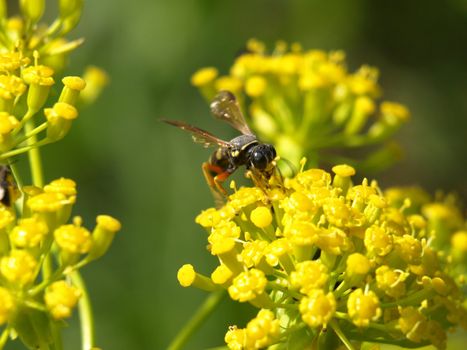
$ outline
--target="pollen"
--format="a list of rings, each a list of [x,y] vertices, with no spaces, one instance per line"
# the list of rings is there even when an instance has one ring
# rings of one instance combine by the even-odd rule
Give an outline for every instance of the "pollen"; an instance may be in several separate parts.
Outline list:
[[[90,250],[92,242],[91,236],[90,232],[86,229],[82,227],[71,224],[63,225],[56,229],[54,233],[55,240],[58,246],[65,251],[72,253],[82,254],[86,253]]]
[[[228,289],[229,294],[233,300],[237,300],[241,302],[244,302],[252,300],[263,293],[267,283],[267,280],[265,276],[263,271],[254,268],[240,274],[235,277],[231,285]]]
[[[206,85],[212,82],[216,79],[218,75],[218,71],[216,68],[212,67],[206,67],[199,70],[191,76],[191,84],[196,87],[201,87]]]
[[[33,256],[24,250],[12,250],[9,255],[2,258],[0,262],[0,273],[10,282],[22,286],[26,285],[30,283],[34,280],[35,276],[37,263]]]
[[[250,219],[256,227],[263,228],[268,227],[271,223],[273,218],[270,209],[266,207],[262,206],[256,208],[251,212]]]
[[[77,288],[71,285],[64,281],[58,281],[51,284],[46,290],[44,297],[47,308],[54,319],[58,320],[70,317],[73,309],[76,305],[81,295],[81,291]]]
[[[10,233],[10,238],[12,242],[16,247],[21,248],[29,248],[38,246],[44,239],[48,232],[48,228],[45,222],[36,216],[29,218],[20,219],[18,225],[14,227]]]
[[[379,300],[374,292],[370,291],[364,293],[362,289],[357,289],[351,293],[348,299],[347,306],[349,315],[353,322],[357,327],[368,327],[370,321],[375,321],[382,315],[382,311],[379,305]]]
[[[299,309],[302,316],[303,321],[311,327],[313,328],[321,326],[326,326],[328,322],[332,319],[336,310],[336,301],[334,295],[331,293],[325,294],[322,289],[315,289],[309,293],[307,297],[302,298],[299,305]]]

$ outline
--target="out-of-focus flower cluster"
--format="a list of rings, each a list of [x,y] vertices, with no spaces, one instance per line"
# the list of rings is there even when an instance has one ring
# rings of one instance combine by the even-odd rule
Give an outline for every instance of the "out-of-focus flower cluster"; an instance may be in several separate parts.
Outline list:
[[[69,179],[62,178],[51,182],[42,188],[30,186],[22,188],[23,197],[19,199],[21,210],[19,215],[12,207],[0,203],[0,326],[6,326],[0,341],[0,349],[10,336],[19,336],[23,343],[31,349],[48,349],[52,342],[51,333],[51,324],[70,316],[81,295],[80,289],[72,283],[69,276],[80,268],[104,255],[116,234],[120,229],[120,223],[115,219],[106,215],[100,215],[92,232],[82,226],[81,217],[74,217],[72,223],[68,223],[77,194],[75,182]],[[11,187],[4,190],[12,192],[10,198],[14,200],[14,189]],[[47,258],[53,256],[55,260]]]
[[[250,303],[260,311],[243,329],[233,325],[224,336],[229,349],[302,349],[317,343],[327,349],[338,348],[337,338],[349,348],[358,348],[362,342],[395,344],[400,346],[415,347],[433,344],[439,349],[446,348],[446,332],[459,326],[467,328],[467,315],[462,288],[465,282],[465,268],[467,240],[465,221],[456,205],[448,198],[433,201],[422,191],[415,189],[391,189],[383,193],[375,181],[364,180],[358,184],[353,184],[351,178],[356,172],[348,164],[333,167],[334,176],[320,169],[302,170],[294,177],[264,191],[255,187],[242,187],[229,196],[224,207],[203,211],[195,221],[206,229],[209,252],[218,258],[219,266],[208,276],[198,273],[190,263],[180,268],[178,278],[182,286],[192,286],[209,291],[226,289],[233,300]]]
[[[62,79],[61,91],[51,92],[55,86],[57,77],[66,65],[68,54],[82,43],[82,39],[69,41],[64,38],[78,23],[82,10],[82,0],[58,0],[59,15],[50,26],[39,22],[45,9],[45,0],[29,0],[19,1],[21,15],[6,18],[7,8],[5,0],[0,3],[0,162],[29,150],[58,140],[63,138],[78,115],[77,105],[80,93],[83,92],[80,101],[91,102],[98,94],[105,83],[105,75],[94,67],[85,73],[88,85],[82,78],[75,76],[67,76]]]
[[[280,41],[271,53],[267,53],[264,44],[255,40],[250,40],[247,44],[247,50],[236,59],[228,75],[220,75],[215,67],[207,67],[199,70],[192,77],[192,84],[197,87],[209,102],[219,90],[231,90],[238,98],[244,110],[251,121],[251,125],[261,139],[273,144],[280,155],[296,165],[304,155],[315,164],[345,162],[354,166],[363,171],[373,171],[386,167],[399,158],[401,149],[393,142],[387,142],[398,128],[409,119],[410,113],[406,107],[396,102],[380,100],[382,93],[377,81],[379,72],[376,68],[365,65],[353,72],[348,71],[345,60],[345,55],[342,51],[326,52],[319,50],[303,50],[297,43],[288,48],[286,43]],[[349,148],[358,148],[378,144],[382,144],[379,148],[368,151],[362,160],[349,153]],[[331,152],[341,148],[346,148],[346,157]],[[361,159],[362,150],[358,152]]]

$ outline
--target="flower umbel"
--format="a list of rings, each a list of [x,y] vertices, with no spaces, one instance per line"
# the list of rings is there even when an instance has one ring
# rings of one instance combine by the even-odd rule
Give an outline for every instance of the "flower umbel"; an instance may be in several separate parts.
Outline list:
[[[210,279],[213,285],[226,289],[233,300],[249,303],[260,310],[257,317],[244,328],[231,327],[224,338],[230,349],[241,349],[284,348],[292,342],[300,344],[313,344],[321,341],[322,337],[338,337],[350,350],[354,342],[386,343],[414,347],[433,344],[439,349],[445,349],[446,331],[461,324],[467,316],[457,274],[457,260],[434,249],[434,239],[441,240],[440,234],[451,235],[457,243],[458,259],[462,253],[465,227],[461,218],[454,224],[438,225],[453,214],[432,209],[429,199],[420,206],[413,206],[407,211],[408,200],[397,201],[393,195],[385,195],[374,181],[363,180],[360,184],[353,184],[351,178],[356,171],[346,164],[334,168],[335,175],[316,169],[303,170],[294,177],[286,179],[281,186],[260,190],[256,188],[241,188],[229,196],[223,208],[211,208],[201,213],[196,220],[208,231],[212,254],[218,257],[220,264],[209,277],[196,273],[207,284]],[[230,242],[227,249],[214,249],[213,235],[218,234]],[[359,89],[371,89],[362,84]],[[440,233],[438,226],[447,231]]]

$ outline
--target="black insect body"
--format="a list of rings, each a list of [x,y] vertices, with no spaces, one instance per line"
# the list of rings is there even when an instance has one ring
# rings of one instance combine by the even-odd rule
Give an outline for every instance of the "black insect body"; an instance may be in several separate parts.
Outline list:
[[[180,121],[164,120],[163,121],[174,126],[178,127],[191,133],[195,142],[203,144],[206,147],[215,146],[219,148],[210,156],[208,161],[203,163],[202,167],[206,180],[216,196],[220,194],[225,195],[227,194],[222,184],[226,179],[240,167],[244,166],[251,172],[253,179],[257,185],[267,181],[273,174],[275,167],[276,152],[273,146],[259,141],[249,128],[241,111],[235,97],[231,92],[225,91],[221,91],[214,99],[210,106],[212,114],[218,119],[223,120],[243,134],[229,141],[225,141],[220,139],[208,132]]]

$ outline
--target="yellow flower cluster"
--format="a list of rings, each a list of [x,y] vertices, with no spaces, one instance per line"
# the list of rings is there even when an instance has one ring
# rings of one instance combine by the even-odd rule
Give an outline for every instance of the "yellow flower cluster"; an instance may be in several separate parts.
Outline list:
[[[365,179],[358,184],[351,182],[356,170],[346,164],[333,167],[334,174],[315,168],[300,171],[295,177],[286,179],[279,185],[272,185],[263,191],[255,187],[242,187],[230,196],[222,208],[205,210],[195,220],[207,230],[208,251],[218,258],[219,264],[209,277],[197,272],[192,265],[185,265],[179,272],[179,281],[184,287],[193,286],[209,291],[225,289],[233,300],[249,303],[260,310],[257,316],[243,329],[232,326],[224,337],[229,349],[259,349],[290,344],[313,344],[327,337],[339,337],[343,343],[358,342],[386,343],[412,347],[434,344],[438,349],[445,349],[446,331],[460,325],[467,327],[467,315],[464,298],[460,288],[464,282],[465,272],[459,273],[459,267],[466,258],[466,232],[465,222],[455,204],[449,199],[433,201],[423,192],[412,189],[392,189],[383,193],[375,181]],[[440,249],[452,239],[455,244],[450,251]]]
[[[33,148],[57,141],[65,136],[71,127],[72,122],[78,115],[77,105],[80,92],[83,91],[84,101],[89,102],[94,99],[105,84],[105,80],[94,77],[105,75],[94,68],[85,73],[90,83],[88,87],[81,77],[69,76],[62,79],[61,92],[50,93],[56,83],[56,76],[61,74],[66,62],[68,54],[82,43],[82,39],[68,41],[63,37],[75,27],[81,17],[83,0],[67,0],[59,1],[59,17],[50,25],[38,23],[44,11],[45,1],[23,0],[20,3],[20,16],[6,17],[7,9],[4,0],[0,6],[0,162],[4,163],[9,158],[25,152]],[[57,101],[48,101],[51,95],[57,96]]]
[[[192,76],[192,84],[198,88],[209,103],[219,90],[228,90],[235,94],[244,110],[251,120],[251,124],[261,139],[275,145],[279,155],[295,164],[304,156],[316,162],[315,166],[320,162],[335,164],[337,159],[352,165],[358,165],[360,170],[374,170],[380,166],[388,165],[399,157],[400,149],[393,143],[386,143],[378,150],[368,155],[366,159],[357,161],[355,157],[347,159],[330,154],[329,149],[340,147],[354,148],[386,142],[400,126],[409,119],[410,113],[406,107],[398,103],[387,101],[378,102],[382,94],[378,81],[378,69],[365,65],[354,71],[349,71],[345,61],[345,55],[342,51],[326,52],[318,50],[304,50],[297,44],[292,44],[289,50],[284,42],[279,42],[271,53],[267,53],[264,44],[255,40],[250,40],[247,44],[247,50],[235,60],[228,75],[220,75],[215,67],[202,68]]]
[[[115,219],[106,215],[98,216],[96,225],[92,232],[81,226],[81,218],[75,217],[72,224],[67,224],[77,195],[75,182],[69,179],[61,178],[51,182],[42,188],[31,186],[22,188],[23,196],[19,201],[21,209],[18,214],[12,207],[0,203],[0,326],[6,325],[6,334],[15,332],[31,348],[37,348],[45,336],[42,333],[35,336],[30,327],[38,329],[47,329],[50,322],[69,317],[81,294],[80,289],[72,283],[71,275],[76,271],[104,254],[110,246],[116,232],[120,230],[120,223]],[[57,261],[50,265],[45,262],[50,253],[57,257]]]

